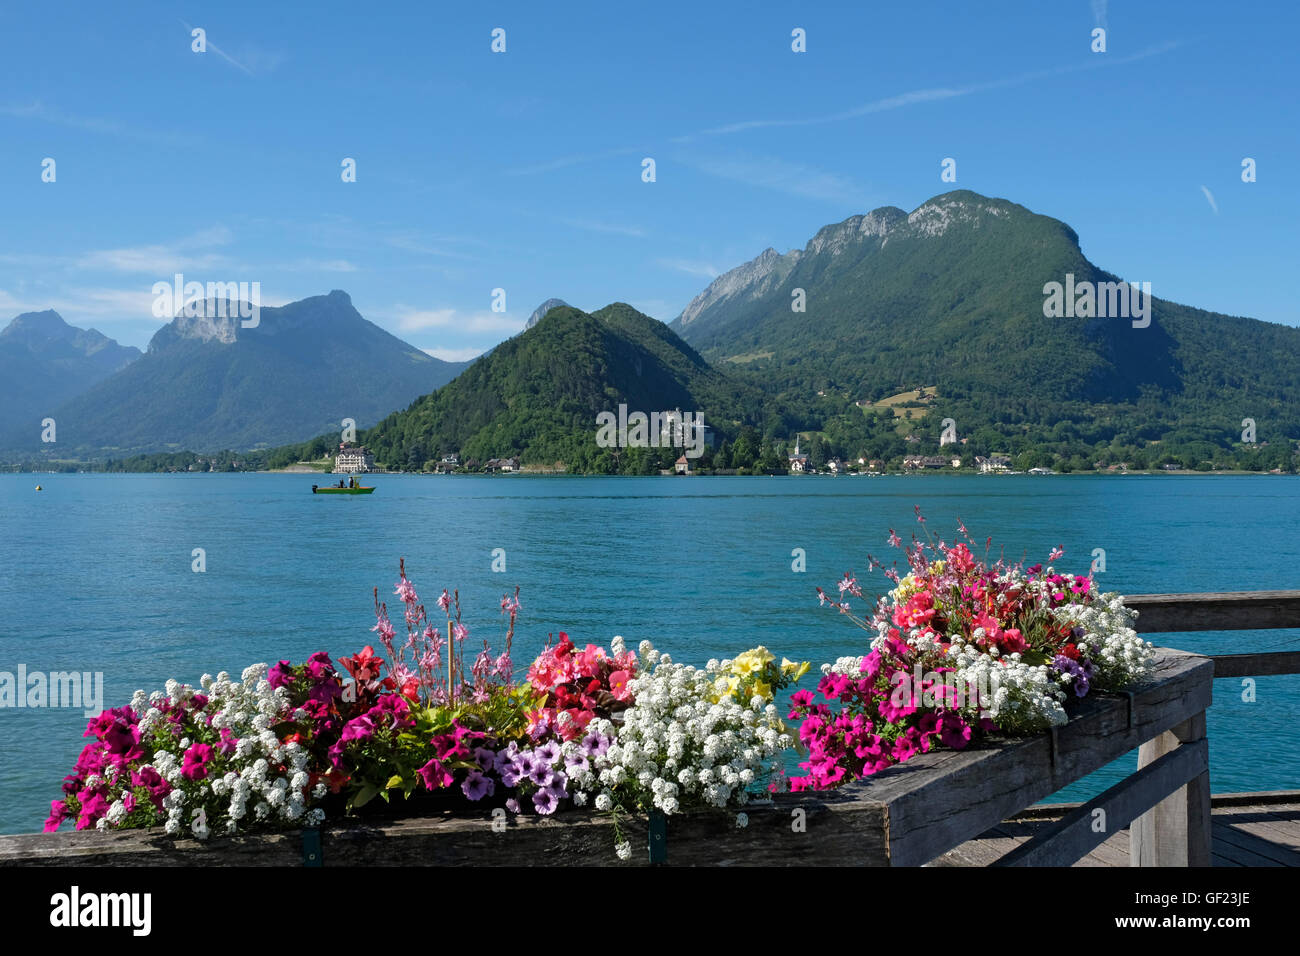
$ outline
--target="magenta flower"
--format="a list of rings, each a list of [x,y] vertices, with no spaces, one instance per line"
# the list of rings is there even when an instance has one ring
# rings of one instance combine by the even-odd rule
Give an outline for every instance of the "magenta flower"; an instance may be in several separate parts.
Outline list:
[[[208,744],[195,743],[185,752],[182,763],[182,775],[187,779],[194,781],[205,778],[208,772],[207,765],[212,760],[213,750]]]
[[[76,825],[77,830],[93,828],[98,820],[106,815],[109,805],[106,799],[99,793],[92,794],[84,790],[78,799],[81,805],[81,814]]]
[[[44,832],[53,832],[57,831],[61,823],[68,815],[68,808],[64,801],[60,800],[51,801],[50,808],[50,814],[44,823]]]
[[[454,776],[441,762],[434,758],[417,770],[417,774],[421,777],[427,789],[431,791],[450,787],[454,782]]]
[[[272,666],[268,672],[267,679],[272,688],[289,687],[293,679],[293,669],[288,660],[282,660]]]

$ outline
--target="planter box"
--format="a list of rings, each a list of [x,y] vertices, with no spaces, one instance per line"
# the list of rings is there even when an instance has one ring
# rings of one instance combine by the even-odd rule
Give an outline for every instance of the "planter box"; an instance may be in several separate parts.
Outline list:
[[[1208,752],[1204,735],[1204,710],[1210,705],[1214,664],[1209,658],[1159,647],[1152,679],[1123,695],[1093,693],[1075,705],[1068,725],[1030,738],[991,740],[965,751],[934,751],[837,790],[818,794],[786,794],[748,810],[749,827],[736,828],[734,813],[719,811],[676,815],[656,835],[654,854],[671,865],[922,865],[1139,746],[1143,768],[1005,859],[1006,863],[1068,865],[1132,821],[1135,864],[1209,864]],[[615,858],[613,828],[607,816],[577,810],[548,817],[507,815],[495,825],[490,813],[334,824],[320,830],[212,839],[206,843],[168,838],[158,830],[0,836],[0,865],[59,865],[166,866],[173,865],[336,866],[377,865],[642,865],[649,862],[647,820],[627,820],[623,827],[635,850],[630,861]],[[1096,831],[1097,809],[1106,812],[1106,828]]]

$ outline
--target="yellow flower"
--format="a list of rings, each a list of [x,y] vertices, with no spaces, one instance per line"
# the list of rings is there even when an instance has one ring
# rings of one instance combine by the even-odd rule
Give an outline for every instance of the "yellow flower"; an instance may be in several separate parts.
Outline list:
[[[774,660],[774,656],[761,646],[738,655],[732,663],[731,670],[736,673],[745,676],[762,671],[767,663]]]
[[[806,661],[797,664],[783,657],[781,665],[782,673],[790,678],[791,680],[796,682],[810,670],[810,663]]]
[[[723,676],[716,679],[714,686],[715,692],[714,703],[723,697],[731,695],[740,684],[740,679],[733,676]]]
[[[756,681],[754,687],[754,694],[761,697],[765,700],[770,700],[772,697],[772,690],[771,685],[762,681]]]

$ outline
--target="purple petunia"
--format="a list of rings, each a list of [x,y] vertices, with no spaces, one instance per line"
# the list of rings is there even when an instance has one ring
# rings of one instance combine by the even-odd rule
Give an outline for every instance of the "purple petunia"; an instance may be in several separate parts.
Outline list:
[[[581,754],[570,754],[565,757],[565,770],[569,773],[589,771],[590,767],[589,762],[587,757]]]
[[[1084,697],[1090,690],[1090,668],[1075,661],[1064,655],[1058,655],[1053,659],[1053,664],[1060,672],[1074,675],[1074,690],[1077,697]]]
[[[478,771],[471,771],[462,784],[462,790],[468,799],[472,801],[477,801],[493,794],[496,786],[493,781]]]
[[[554,813],[558,806],[559,798],[554,790],[547,788],[543,788],[533,794],[533,801],[534,807],[539,814],[546,815]]]
[[[590,756],[600,756],[604,754],[608,748],[610,742],[608,738],[596,731],[592,731],[583,738],[582,745]]]
[[[527,777],[528,780],[540,787],[545,787],[550,785],[555,776],[549,765],[545,761],[537,759],[533,759]]]

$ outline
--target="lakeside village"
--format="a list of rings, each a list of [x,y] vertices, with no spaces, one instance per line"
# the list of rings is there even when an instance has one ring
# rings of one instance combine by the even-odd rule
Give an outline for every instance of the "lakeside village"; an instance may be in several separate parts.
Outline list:
[[[796,432],[787,439],[767,437],[746,426],[729,443],[703,422],[703,413],[675,410],[649,413],[631,412],[621,403],[617,414],[608,410],[595,416],[594,444],[601,450],[589,471],[572,472],[563,461],[544,463],[523,460],[517,455],[481,459],[451,451],[418,462],[420,467],[401,468],[380,460],[367,446],[346,439],[335,448],[323,437],[297,449],[302,459],[284,456],[290,448],[205,454],[187,452],[155,453],[91,464],[73,461],[15,464],[14,472],[49,473],[97,472],[214,473],[274,471],[340,475],[379,474],[484,475],[559,474],[699,476],[704,475],[804,475],[872,477],[905,474],[1026,475],[1041,476],[1072,472],[1121,475],[1163,473],[1295,474],[1295,469],[1269,466],[1283,459],[1271,454],[1247,463],[1182,458],[1167,454],[1140,462],[1076,458],[1068,462],[1039,450],[997,451],[992,443],[968,450],[969,437],[958,437],[952,419],[945,419],[936,452],[921,453],[927,444],[935,450],[934,437],[923,438],[912,432],[911,412],[906,410],[898,433],[902,446],[917,446],[918,452],[885,457],[840,446],[815,431]],[[1268,441],[1243,446],[1269,452]]]

